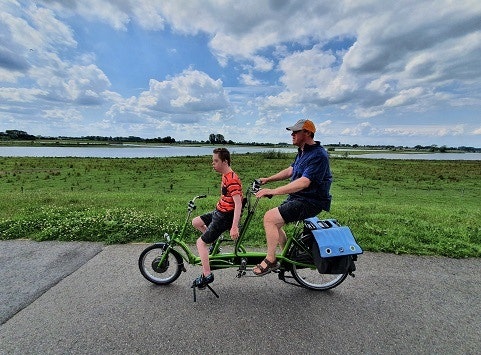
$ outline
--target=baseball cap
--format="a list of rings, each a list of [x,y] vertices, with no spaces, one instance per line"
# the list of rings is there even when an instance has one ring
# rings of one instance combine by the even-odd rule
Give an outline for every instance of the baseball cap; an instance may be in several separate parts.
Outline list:
[[[306,130],[311,132],[314,133],[317,131],[313,122],[307,119],[299,119],[293,126],[285,128],[288,130],[295,131]]]

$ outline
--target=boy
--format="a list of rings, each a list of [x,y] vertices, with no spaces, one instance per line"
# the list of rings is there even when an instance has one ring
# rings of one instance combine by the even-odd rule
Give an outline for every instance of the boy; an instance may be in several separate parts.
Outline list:
[[[192,221],[192,225],[203,234],[199,237],[196,243],[199,256],[201,260],[203,273],[194,281],[194,285],[201,289],[206,287],[210,283],[214,281],[214,276],[210,270],[208,245],[216,241],[219,236],[225,231],[230,229],[230,235],[233,240],[239,238],[239,226],[242,207],[242,185],[240,179],[230,166],[231,162],[230,153],[226,148],[217,148],[213,150],[212,164],[213,169],[222,175],[221,184],[221,196],[214,211],[195,217]]]

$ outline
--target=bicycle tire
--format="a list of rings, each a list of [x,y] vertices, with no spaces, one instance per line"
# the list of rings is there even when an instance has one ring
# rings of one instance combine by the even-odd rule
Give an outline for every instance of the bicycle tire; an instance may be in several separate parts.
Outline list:
[[[289,252],[291,256],[303,254],[303,258],[308,258],[303,261],[311,264],[311,267],[299,267],[292,263],[291,270],[292,275],[297,283],[306,288],[317,291],[325,291],[334,288],[343,282],[348,275],[348,272],[341,274],[320,274],[314,264],[314,261],[312,257],[309,253],[306,254],[305,250],[300,250],[297,246],[293,244]]]
[[[181,273],[183,264],[183,260],[180,254],[176,251],[172,249],[168,251],[163,263],[159,263],[160,259],[164,254],[168,247],[167,243],[159,243],[152,245],[143,250],[139,257],[138,263],[141,274],[148,280],[154,284],[163,285],[169,284],[177,280]]]

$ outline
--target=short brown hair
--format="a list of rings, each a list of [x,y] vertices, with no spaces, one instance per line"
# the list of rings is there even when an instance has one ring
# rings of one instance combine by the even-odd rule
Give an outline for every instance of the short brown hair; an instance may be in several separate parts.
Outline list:
[[[227,161],[227,162],[230,167],[231,161],[230,152],[225,148],[215,148],[213,151],[214,154],[218,154],[219,157],[221,161]]]

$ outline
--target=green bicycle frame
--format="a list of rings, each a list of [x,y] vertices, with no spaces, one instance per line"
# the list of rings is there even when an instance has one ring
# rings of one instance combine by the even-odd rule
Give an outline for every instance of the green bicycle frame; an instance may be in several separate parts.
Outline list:
[[[257,208],[260,198],[256,198],[254,203],[251,202],[251,198],[257,191],[253,188],[248,191],[243,211],[247,210],[247,214],[241,226],[239,236],[235,242],[234,247],[234,251],[229,253],[220,253],[220,246],[225,240],[222,234],[213,245],[209,259],[212,269],[226,268],[238,266],[242,261],[249,266],[253,266],[262,261],[266,257],[266,252],[247,251],[242,243]],[[185,243],[184,239],[188,224],[190,220],[192,212],[195,208],[195,200],[201,198],[206,198],[205,194],[193,198],[188,205],[186,220],[180,232],[175,231],[172,236],[165,235],[167,242],[167,247],[162,257],[159,261],[159,264],[163,263],[168,254],[171,250],[175,250],[182,258],[186,262],[191,265],[201,265],[200,257],[193,253],[190,247]],[[294,260],[290,259],[287,255],[290,248],[293,243],[297,245],[299,249],[308,252],[307,248],[299,240],[302,234],[298,227],[294,234],[287,238],[286,244],[280,254],[276,255],[277,259],[282,263],[294,264],[299,267],[316,268],[311,264],[307,264]]]

